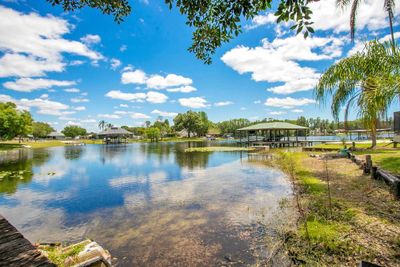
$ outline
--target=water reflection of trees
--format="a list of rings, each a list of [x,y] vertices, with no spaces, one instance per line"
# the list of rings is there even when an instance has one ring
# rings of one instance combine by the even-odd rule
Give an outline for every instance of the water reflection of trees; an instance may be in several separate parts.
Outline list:
[[[198,142],[178,142],[176,143],[168,143],[140,144],[140,148],[141,154],[145,156],[148,160],[156,155],[160,163],[170,158],[170,156],[175,156],[175,160],[177,164],[181,167],[185,167],[191,169],[199,168],[203,168],[207,167],[208,163],[209,157],[211,153],[207,153],[199,152],[201,153],[193,152],[187,153],[184,149],[194,147],[204,146],[204,143]]]
[[[200,168],[206,168],[208,164],[209,158],[209,157],[212,152],[189,152],[191,153],[183,152],[179,152],[177,151],[175,155],[175,159],[177,164],[181,167],[185,167],[191,170],[193,169]]]
[[[2,155],[4,157],[0,164],[1,171],[0,172],[0,177],[2,177],[0,180],[0,194],[6,193],[7,194],[12,194],[16,192],[18,187],[23,184],[29,184],[32,180],[33,174],[33,167],[40,166],[44,164],[49,160],[51,155],[48,150],[41,150],[35,151],[24,149],[13,151],[13,153],[8,154],[8,159]]]
[[[79,159],[82,155],[84,150],[82,147],[83,146],[68,146],[64,148],[64,155],[65,159],[70,160],[75,160]]]
[[[116,144],[114,145],[103,145],[99,146],[100,159],[103,164],[104,164],[109,161],[110,161],[117,156],[126,153],[127,150],[129,145],[123,144]]]

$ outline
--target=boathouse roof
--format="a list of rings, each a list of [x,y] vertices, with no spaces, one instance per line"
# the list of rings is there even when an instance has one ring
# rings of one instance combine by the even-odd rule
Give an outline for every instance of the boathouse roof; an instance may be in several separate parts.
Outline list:
[[[54,131],[55,132],[51,132],[51,133],[46,136],[48,137],[64,137],[64,134]]]
[[[283,122],[267,122],[265,123],[261,123],[242,128],[238,129],[238,131],[247,131],[266,130],[301,130],[308,129],[307,127],[296,125],[291,123]]]
[[[103,131],[97,134],[100,136],[125,136],[129,135],[131,136],[134,134],[122,128],[116,127],[110,127],[112,128],[108,128]]]

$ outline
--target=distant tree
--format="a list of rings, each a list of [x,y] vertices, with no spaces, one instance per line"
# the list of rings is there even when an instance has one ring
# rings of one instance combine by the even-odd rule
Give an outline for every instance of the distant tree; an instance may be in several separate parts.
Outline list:
[[[186,130],[187,132],[187,137],[190,138],[192,133],[196,132],[201,127],[202,121],[200,116],[199,113],[190,110],[185,113],[181,113],[177,115],[174,119],[174,126],[177,131]]]
[[[150,139],[152,143],[153,142],[158,142],[158,141],[161,136],[161,134],[159,129],[155,127],[150,127],[146,129],[145,134],[146,132],[146,137]]]
[[[307,127],[309,126],[307,119],[303,116],[301,116],[297,119],[296,123],[297,125]]]
[[[32,127],[32,133],[35,138],[44,138],[50,133],[56,130],[52,127],[47,123],[43,122],[33,122]]]
[[[105,129],[108,129],[113,127],[114,125],[112,123],[108,123],[105,125]]]
[[[18,136],[23,137],[32,132],[32,119],[31,114],[27,111],[22,111],[18,110],[15,104],[11,102],[4,103],[0,103],[0,139],[10,140]]]
[[[107,122],[103,120],[101,120],[98,125],[98,126],[100,130],[104,130],[106,128]]]
[[[175,5],[181,14],[186,15],[187,19],[186,24],[193,28],[192,44],[188,50],[196,55],[197,58],[208,64],[212,62],[211,57],[217,48],[240,34],[242,30],[242,24],[241,19],[252,19],[261,12],[271,10],[273,0],[230,0],[220,1],[214,0],[210,1],[198,0],[185,1],[177,0],[164,0],[171,10]],[[295,22],[291,28],[298,33],[303,32],[305,37],[310,33],[314,32],[310,16],[312,12],[308,6],[309,3],[317,0],[279,0],[277,3],[277,23],[291,21]],[[71,11],[88,7],[99,9],[102,13],[114,16],[114,20],[119,24],[131,11],[131,7],[128,0],[46,0],[53,5],[59,5],[66,11]]]
[[[83,128],[79,126],[73,125],[69,126],[67,126],[63,129],[62,133],[67,137],[71,137],[73,138],[78,136],[82,136],[86,135],[87,132],[86,129]]]
[[[158,128],[161,134],[161,137],[163,137],[167,135],[167,134],[171,132],[171,131],[168,120],[162,121],[163,120],[158,120],[154,122],[153,127],[154,127]]]
[[[145,127],[148,128],[151,126],[151,122],[150,121],[146,121],[145,123]]]
[[[207,133],[212,123],[208,120],[208,117],[206,113],[202,111],[200,112],[198,112],[198,113],[200,117],[200,124],[197,129],[196,132],[197,135],[200,136],[205,136]]]
[[[248,119],[240,118],[238,119],[234,119],[226,121],[223,121],[216,124],[216,127],[220,130],[221,134],[235,134],[237,130],[238,129],[249,126],[251,123]]]

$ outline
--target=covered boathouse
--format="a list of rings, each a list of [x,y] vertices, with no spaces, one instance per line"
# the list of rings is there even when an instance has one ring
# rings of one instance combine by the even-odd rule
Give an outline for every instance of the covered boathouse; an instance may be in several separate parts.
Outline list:
[[[301,126],[285,122],[265,122],[238,129],[241,144],[246,144],[249,146],[267,146],[271,148],[282,147],[301,146],[305,146],[312,145],[312,141],[307,141],[307,132],[308,128]]]
[[[133,137],[133,133],[130,132],[122,128],[116,127],[110,127],[99,133],[98,132],[98,137],[103,138],[103,142],[106,144],[112,144],[127,143],[128,138]]]

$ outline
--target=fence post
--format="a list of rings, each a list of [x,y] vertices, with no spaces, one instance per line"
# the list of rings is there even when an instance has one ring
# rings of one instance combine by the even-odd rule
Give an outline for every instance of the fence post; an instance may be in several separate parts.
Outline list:
[[[365,174],[369,174],[371,171],[372,164],[372,160],[371,155],[366,155],[366,161],[364,167],[364,172]]]
[[[371,178],[373,179],[377,179],[377,169],[379,169],[375,166],[372,166],[371,171]]]
[[[355,148],[355,142],[353,140],[352,145],[352,149],[354,152]]]
[[[396,198],[400,198],[400,181],[398,180],[396,180],[393,184],[393,191],[395,192],[393,192]]]

